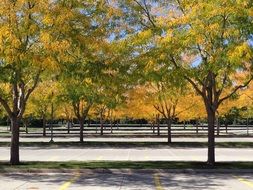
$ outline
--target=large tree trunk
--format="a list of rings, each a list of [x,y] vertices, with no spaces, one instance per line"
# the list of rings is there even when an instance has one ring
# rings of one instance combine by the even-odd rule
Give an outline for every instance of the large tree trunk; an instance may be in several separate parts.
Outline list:
[[[20,160],[19,162],[19,123],[17,118],[16,117],[12,117],[11,120],[11,128],[12,132],[11,141],[11,145],[10,160],[10,164],[15,165],[19,164]]]
[[[208,158],[207,162],[210,166],[214,166],[215,162],[215,112],[213,110],[209,109],[208,109],[207,113],[208,121]]]
[[[79,118],[80,130],[80,142],[83,142],[84,141],[83,138],[84,122],[84,119],[83,118]]]
[[[42,118],[43,122],[42,120],[43,130],[43,135],[45,138],[46,134],[46,119],[45,114],[43,114]]]
[[[168,143],[171,143],[172,141],[171,127],[171,122],[172,124],[171,118],[168,118],[167,120],[166,118],[167,124],[168,138]]]

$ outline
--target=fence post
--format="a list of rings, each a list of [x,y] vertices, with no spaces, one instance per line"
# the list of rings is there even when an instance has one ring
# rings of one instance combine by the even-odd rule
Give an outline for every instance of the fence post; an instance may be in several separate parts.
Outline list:
[[[11,123],[9,119],[9,116],[7,119],[7,127],[9,124],[9,131],[11,131]],[[7,129],[8,131],[8,126]]]
[[[110,124],[111,130],[111,135],[113,132],[113,124],[111,120]]]
[[[249,127],[248,116],[247,118],[247,126],[246,124],[247,128],[247,136],[249,136]]]
[[[155,132],[155,125],[156,124],[152,123],[153,135]]]
[[[104,128],[103,124],[100,124],[100,135],[102,136],[104,132],[103,133],[103,128]]]
[[[90,126],[91,121],[89,117],[88,122],[88,126],[86,127],[90,127]]]
[[[68,119],[67,124],[67,132],[69,135],[70,131],[70,121]]]
[[[28,121],[25,119],[23,119],[23,123],[25,128],[25,133],[28,134]]]
[[[51,106],[51,120],[50,124],[51,128],[51,138],[49,142],[52,143],[54,142],[53,137],[54,133],[53,135],[53,127],[54,113],[54,105],[52,101]],[[52,94],[53,96],[53,93]]]
[[[157,135],[160,136],[160,125],[159,114],[157,114]]]
[[[219,117],[217,117],[217,136],[219,136],[220,132],[220,126]]]

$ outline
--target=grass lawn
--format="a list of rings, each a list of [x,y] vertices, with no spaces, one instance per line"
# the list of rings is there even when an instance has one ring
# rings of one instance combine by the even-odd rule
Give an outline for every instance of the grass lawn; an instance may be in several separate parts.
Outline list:
[[[82,142],[84,143],[76,142],[56,142],[52,143],[46,142],[21,142],[20,145],[22,147],[50,147],[54,148],[61,147],[91,147],[100,148],[98,147],[105,148],[150,148],[163,148],[176,147],[174,148],[182,147],[203,148],[207,147],[207,142],[173,142],[169,144],[166,142],[107,142],[93,141],[90,141],[86,142]],[[216,142],[216,147],[219,148],[253,148],[253,142]],[[0,142],[0,147],[6,147],[10,146],[10,142]]]
[[[19,165],[13,166],[6,162],[0,162],[0,171],[7,171],[11,169],[22,169],[26,170],[33,169],[211,169],[205,162],[188,162],[166,161],[141,161],[137,162],[131,161],[103,161],[85,162],[81,162],[71,161],[69,162],[24,162]],[[213,169],[253,169],[253,162],[217,162]]]

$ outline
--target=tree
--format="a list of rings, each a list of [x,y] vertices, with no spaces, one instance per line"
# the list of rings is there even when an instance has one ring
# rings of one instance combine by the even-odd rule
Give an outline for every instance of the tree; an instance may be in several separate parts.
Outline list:
[[[215,150],[214,152],[215,142],[214,130],[215,122],[215,115],[220,105],[226,100],[230,98],[238,92],[238,90],[245,88],[251,81],[253,77],[251,72],[252,64],[251,48],[247,41],[249,37],[240,24],[244,21],[249,22],[249,17],[248,12],[249,5],[244,5],[238,2],[236,3],[220,1],[213,1],[209,2],[201,1],[196,4],[190,1],[177,1],[178,10],[180,13],[177,18],[168,18],[168,25],[162,27],[167,30],[166,37],[161,37],[161,41],[164,46],[166,54],[176,70],[180,70],[184,74],[184,78],[188,81],[202,98],[204,102],[206,110],[208,122],[208,159],[207,163],[213,166],[215,162]],[[193,56],[195,60],[187,61],[183,59],[182,54]],[[243,82],[237,78],[243,72]]]
[[[228,99],[237,93],[237,91],[244,88],[250,83],[253,78],[251,72],[252,67],[251,58],[251,50],[250,46],[247,42],[248,36],[243,33],[241,23],[244,19],[248,20],[248,15],[247,11],[248,5],[244,5],[240,3],[233,3],[220,1],[207,3],[203,1],[196,6],[189,2],[185,3],[177,2],[183,16],[177,20],[181,23],[173,27],[178,32],[178,25],[185,26],[185,24],[180,21],[189,18],[190,18],[187,22],[189,29],[180,30],[179,39],[182,43],[184,53],[190,53],[196,56],[200,60],[197,66],[186,67],[181,63],[179,63],[177,56],[171,55],[171,61],[174,65],[176,69],[180,69],[186,72],[185,79],[193,86],[196,91],[204,100],[208,121],[208,164],[213,166],[215,162],[215,154],[214,150],[215,144],[214,128],[215,124],[215,115],[221,103]],[[244,73],[244,80],[242,83],[237,77],[239,73]],[[188,9],[192,4],[194,11]],[[183,39],[180,35],[188,36]]]
[[[49,4],[46,0],[38,1],[17,0],[13,1],[0,1],[0,8],[1,15],[0,24],[0,70],[1,74],[0,79],[0,102],[8,114],[11,121],[11,148],[10,163],[14,165],[19,163],[19,123],[25,111],[28,99],[38,84],[41,73],[47,66],[45,51],[42,41],[41,42],[42,21]]]
[[[98,116],[99,116],[101,128],[101,135],[103,135],[103,123],[106,117],[106,113],[108,113],[109,119],[112,127],[112,118],[113,110],[114,110],[125,101],[125,97],[124,95],[125,91],[127,88],[126,81],[123,76],[125,75],[121,72],[119,72],[112,74],[113,65],[114,67],[115,65],[114,61],[110,63],[106,73],[102,74],[100,74],[100,79],[97,83],[97,97],[95,103],[95,108]],[[117,62],[116,64],[120,67]]]
[[[156,114],[156,110],[153,106],[153,101],[150,101],[150,97],[149,96],[150,92],[149,88],[146,87],[148,86],[140,85],[136,85],[136,86],[132,88],[125,92],[126,99],[124,103],[119,106],[118,105],[117,113],[117,117],[122,118],[128,117],[137,119],[141,119],[144,118],[148,120],[153,120],[154,115]]]
[[[194,105],[195,107],[195,103],[186,103],[182,101],[186,96],[188,99],[186,87],[179,87],[171,86],[171,84],[168,84],[168,81],[160,81],[155,84],[153,93],[151,93],[151,96],[156,98],[153,105],[156,110],[165,118],[167,126],[168,136],[168,143],[172,143],[172,137],[171,128],[172,122],[178,118],[180,114],[186,111],[189,111]]]
[[[73,109],[74,113],[78,120],[80,125],[80,142],[83,142],[83,136],[84,122],[93,103],[95,96],[93,92],[94,89],[92,84],[88,83],[87,84],[84,80],[88,78],[79,78],[79,80],[75,77],[74,79],[69,77],[67,77],[67,78],[61,81],[62,89],[61,95],[65,102],[69,102],[69,105],[71,105]]]
[[[40,117],[38,118],[42,119],[42,123],[43,133],[42,131],[43,136],[46,136],[46,127],[47,119],[49,118],[50,114],[50,107],[52,103],[52,100],[55,105],[56,105],[56,102],[55,102],[57,98],[53,98],[52,95],[53,92],[55,97],[59,93],[55,92],[60,88],[57,87],[57,83],[51,80],[44,80],[44,81],[40,83],[36,89],[35,89],[33,94],[32,94],[30,99],[28,102],[27,110],[26,110],[25,114],[29,115],[33,115],[33,117]]]
[[[108,8],[106,1],[100,1],[95,2],[89,1],[84,3],[80,2],[60,3],[57,9],[60,12],[65,9],[70,13],[70,18],[64,19],[67,24],[65,29],[58,32],[57,28],[52,31],[52,36],[59,37],[68,44],[68,48],[61,51],[56,51],[54,57],[55,61],[59,63],[60,67],[59,80],[61,84],[62,96],[65,100],[65,101],[72,105],[75,115],[79,121],[80,125],[80,142],[83,142],[83,134],[84,122],[91,108],[97,99],[99,91],[100,90],[98,85],[101,77],[104,75],[108,66],[104,55],[106,55],[108,43],[107,39],[108,35],[107,31],[108,23],[108,13],[106,8]],[[55,24],[53,19],[51,24]],[[57,27],[60,23],[56,23]]]
[[[252,47],[249,41],[251,37],[252,29],[252,17],[250,17],[252,7],[252,3],[248,1],[238,1],[234,2],[217,0],[218,1],[198,1],[178,0],[171,2],[167,2],[159,1],[155,4],[158,11],[154,11],[155,7],[150,0],[137,1],[126,1],[129,5],[131,11],[138,15],[135,25],[140,25],[137,35],[144,34],[149,34],[150,39],[146,46],[146,51],[153,52],[160,55],[164,63],[164,68],[169,68],[183,74],[183,78],[191,84],[195,90],[202,98],[205,106],[208,122],[208,158],[207,163],[212,166],[215,164],[215,138],[214,134],[215,116],[220,105],[226,100],[232,97],[241,89],[245,88],[252,81]],[[243,76],[243,80],[238,80],[238,76]]]
[[[149,89],[150,100],[153,104],[154,108],[159,112],[165,120],[167,125],[168,139],[168,143],[172,143],[171,136],[172,136],[171,131],[171,127],[173,120],[177,119],[177,118],[181,113],[190,109],[194,105],[189,103],[185,104],[181,104],[180,101],[190,92],[190,88],[187,87],[185,80],[182,80],[182,74],[174,70],[170,67],[166,66],[166,64],[163,59],[152,49],[145,53],[145,58],[148,59],[148,63],[144,70],[147,86],[150,90]],[[155,43],[155,42],[151,40],[151,43]],[[181,109],[179,112],[179,106]]]
[[[72,105],[67,101],[64,101],[64,98],[62,98],[62,94],[61,93],[59,99],[60,103],[59,108],[58,110],[60,111],[58,115],[59,115],[59,118],[65,119],[67,122],[67,130],[69,134],[70,132],[70,127],[72,126],[73,122],[73,120],[75,116]]]

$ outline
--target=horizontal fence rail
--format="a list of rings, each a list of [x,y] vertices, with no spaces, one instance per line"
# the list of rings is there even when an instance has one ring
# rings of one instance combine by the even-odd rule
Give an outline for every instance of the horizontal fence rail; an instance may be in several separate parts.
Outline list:
[[[168,128],[166,124],[105,124],[85,124],[83,132],[86,135],[94,135],[121,136],[165,136],[168,132]],[[208,127],[207,124],[173,124],[171,127],[172,135],[206,135],[208,131]],[[221,125],[215,126],[215,135],[253,135],[253,125],[243,125],[239,124],[231,125]],[[80,124],[51,124],[47,123],[46,126],[46,135],[54,134],[55,136],[60,135],[79,135],[80,131]],[[28,134],[34,134],[41,135],[43,130],[42,128],[27,128],[21,127],[21,134],[27,133]],[[1,131],[3,131],[4,127],[1,127]]]

